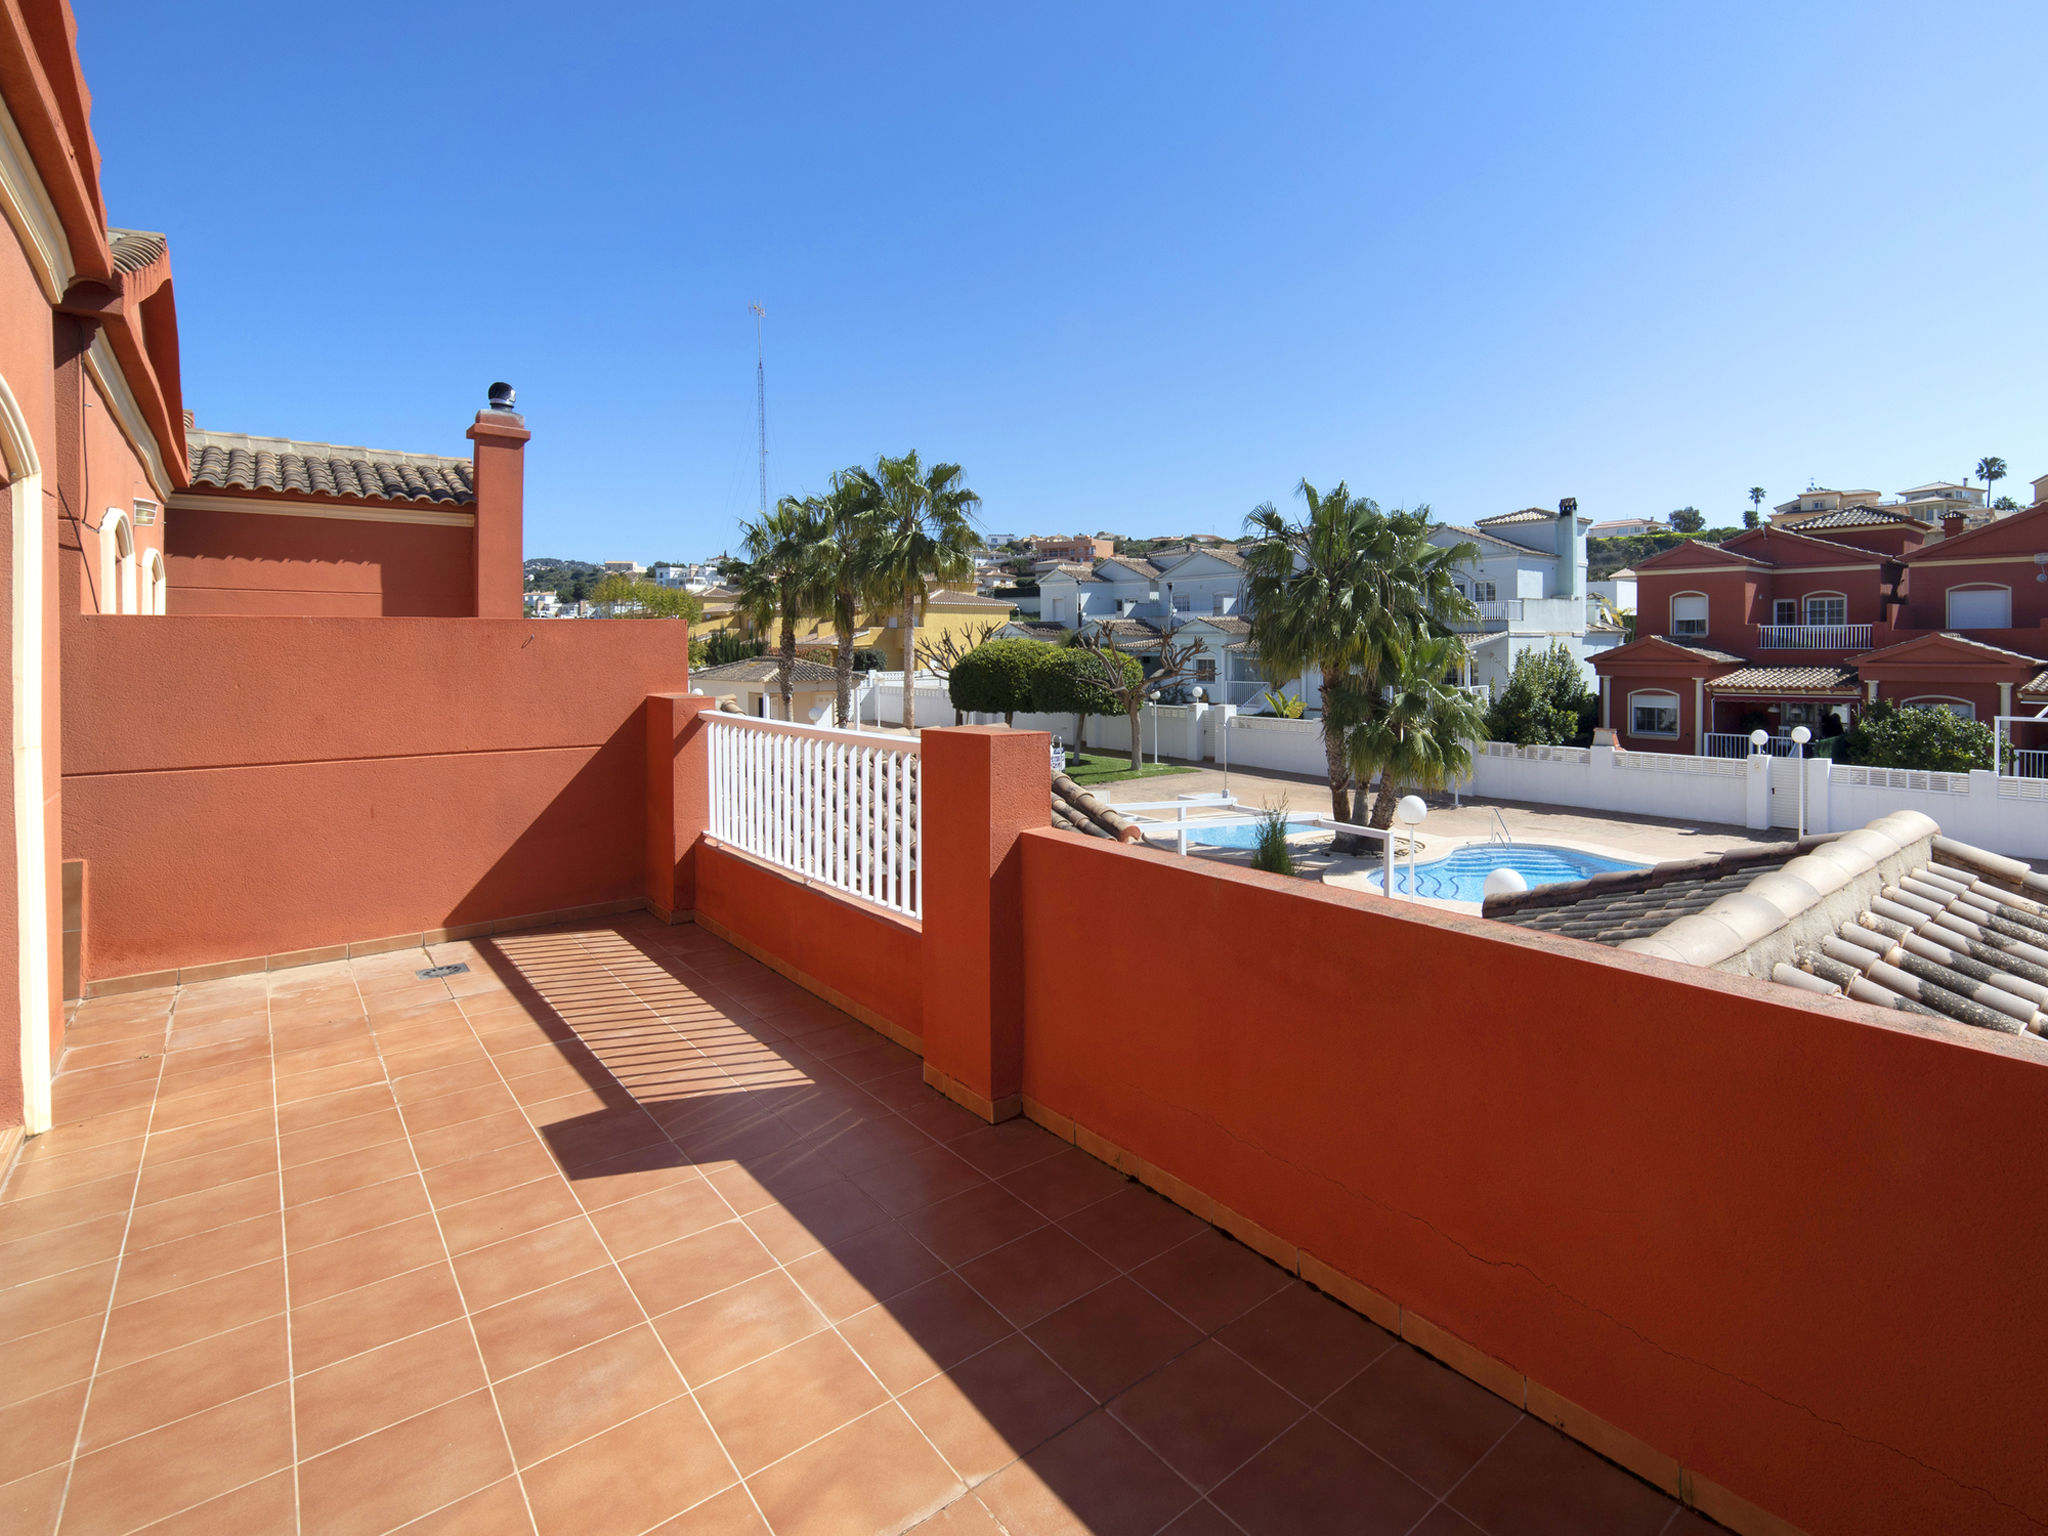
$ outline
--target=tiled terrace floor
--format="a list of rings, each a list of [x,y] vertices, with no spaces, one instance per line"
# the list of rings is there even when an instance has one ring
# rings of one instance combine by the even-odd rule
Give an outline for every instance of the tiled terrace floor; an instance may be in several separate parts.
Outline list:
[[[698,930],[632,918],[89,1002],[79,1008],[57,1090],[59,1127],[27,1149],[0,1204],[0,1533],[321,1533],[862,1536],[897,1531],[1296,1536],[1325,1532],[1678,1536],[1708,1524],[1089,1158],[1024,1122],[987,1128],[922,1086],[917,1060]],[[471,969],[444,982],[414,973],[453,960]]]

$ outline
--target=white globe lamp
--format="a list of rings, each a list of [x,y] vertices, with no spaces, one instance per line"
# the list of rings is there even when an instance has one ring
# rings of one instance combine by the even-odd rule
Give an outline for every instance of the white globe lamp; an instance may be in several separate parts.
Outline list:
[[[1511,868],[1499,867],[1488,872],[1483,881],[1483,893],[1484,897],[1503,896],[1525,892],[1529,889],[1526,879],[1517,871]]]

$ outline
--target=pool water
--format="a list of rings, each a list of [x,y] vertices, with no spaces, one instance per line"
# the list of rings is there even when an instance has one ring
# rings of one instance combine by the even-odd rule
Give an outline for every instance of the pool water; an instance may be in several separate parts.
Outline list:
[[[1250,849],[1256,847],[1259,827],[1251,823],[1205,828],[1200,820],[1189,820],[1188,842],[1193,845],[1227,848]],[[1174,823],[1167,821],[1148,824],[1146,830],[1149,838],[1173,840],[1177,831]],[[1313,818],[1290,818],[1287,825],[1290,834],[1318,830]]]
[[[1566,847],[1517,844],[1475,844],[1462,847],[1443,858],[1417,864],[1413,869],[1414,894],[1424,898],[1472,902],[1483,902],[1485,877],[1495,869],[1509,868],[1519,872],[1532,889],[1543,885],[1583,879],[1596,873],[1647,868],[1646,864],[1612,859]],[[1410,869],[1401,861],[1395,870],[1394,895],[1410,894]],[[1382,871],[1376,867],[1367,878],[1374,889],[1382,886]]]

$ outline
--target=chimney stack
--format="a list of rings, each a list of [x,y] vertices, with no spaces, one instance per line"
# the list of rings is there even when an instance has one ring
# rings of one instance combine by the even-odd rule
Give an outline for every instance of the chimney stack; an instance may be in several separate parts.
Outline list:
[[[523,447],[530,437],[521,414],[514,409],[516,393],[510,384],[499,382],[489,385],[486,409],[479,411],[466,435],[473,442],[474,528],[473,556],[475,612],[478,617],[515,619],[523,616]]]
[[[1555,524],[1556,580],[1556,596],[1573,597],[1579,595],[1579,568],[1584,562],[1585,544],[1578,531],[1577,500],[1568,496],[1560,500]]]
[[[1945,513],[1942,519],[1943,534],[1946,539],[1953,539],[1962,535],[1966,526],[1965,514],[1959,510],[1952,510]]]

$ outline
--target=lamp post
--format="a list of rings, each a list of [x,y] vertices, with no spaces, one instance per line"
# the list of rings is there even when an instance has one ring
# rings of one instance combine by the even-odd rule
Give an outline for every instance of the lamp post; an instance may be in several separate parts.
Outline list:
[[[1411,794],[1400,798],[1395,809],[1395,816],[1408,828],[1409,898],[1412,903],[1416,898],[1415,852],[1415,829],[1428,813],[1426,803],[1420,796]]]
[[[1769,741],[1769,734],[1764,730],[1759,728],[1753,730],[1749,736],[1753,755],[1764,751]]]
[[[1799,775],[1797,837],[1804,839],[1806,828],[1806,801],[1807,793],[1806,746],[1811,738],[1811,731],[1804,725],[1794,726],[1790,734],[1796,750],[1795,756]]]
[[[1154,737],[1153,754],[1153,763],[1155,767],[1160,766],[1159,733],[1156,713],[1160,692],[1155,688],[1146,694],[1146,702],[1150,710]],[[1142,761],[1142,741],[1140,747],[1140,756]]]

